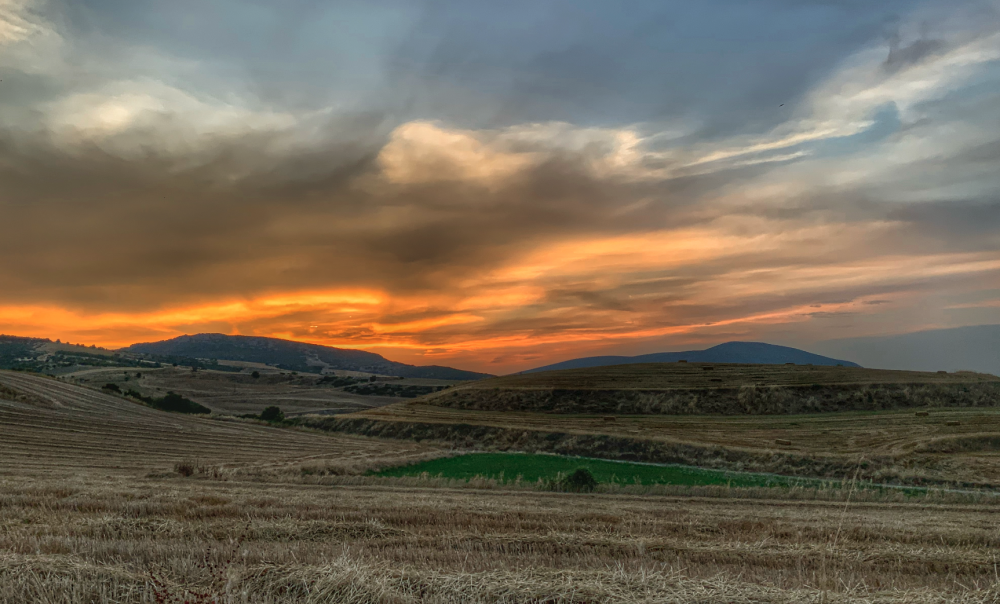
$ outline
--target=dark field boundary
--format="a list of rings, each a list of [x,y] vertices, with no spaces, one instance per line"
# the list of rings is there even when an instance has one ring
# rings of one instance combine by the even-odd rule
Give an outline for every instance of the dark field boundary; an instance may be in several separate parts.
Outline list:
[[[297,424],[320,430],[390,439],[432,443],[470,451],[545,453],[621,461],[684,465],[723,470],[765,473],[833,480],[851,479],[856,474],[859,480],[908,486],[931,486],[967,489],[992,489],[997,485],[959,481],[951,481],[914,476],[889,456],[869,457],[859,460],[833,456],[799,454],[780,451],[759,452],[715,446],[650,440],[620,436],[529,430],[457,423],[430,423],[312,416],[294,420]]]
[[[531,388],[527,387],[505,388],[460,387],[427,397],[423,403],[458,409],[569,414],[682,415],[778,415],[903,409],[1000,407],[1000,380],[962,383],[912,384],[842,384],[794,386],[770,386],[748,385],[731,388],[641,389]]]

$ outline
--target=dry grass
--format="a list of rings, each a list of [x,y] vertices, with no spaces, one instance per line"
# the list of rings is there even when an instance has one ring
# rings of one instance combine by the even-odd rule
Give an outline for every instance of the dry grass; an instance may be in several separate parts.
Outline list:
[[[700,492],[714,497],[671,496],[670,492],[565,494],[487,484],[463,489],[433,481],[378,479],[351,475],[384,462],[442,454],[426,445],[314,433],[167,414],[45,378],[1,373],[0,383],[32,399],[0,401],[0,603],[93,604],[170,601],[289,604],[293,602],[417,603],[500,602],[746,602],[986,603],[1000,598],[995,562],[1000,558],[995,504],[865,501],[863,494],[838,502],[767,499],[768,492]],[[189,459],[194,471],[187,479],[174,471],[174,465]]]
[[[992,433],[1000,434],[1000,409],[940,409],[922,418],[908,411],[863,412],[790,416],[618,416],[615,422],[606,422],[603,417],[590,415],[558,415],[524,412],[498,412],[445,408],[414,401],[351,414],[344,417],[417,423],[468,424],[539,431],[558,430],[581,434],[602,434],[770,451],[775,449],[822,454],[835,452],[857,457],[862,455],[870,457],[908,452],[923,448],[936,441]],[[984,442],[981,451],[1000,450],[1000,446]],[[777,447],[776,439],[789,440],[791,445]],[[947,425],[957,420],[958,425]]]
[[[63,383],[57,380],[13,372],[0,372],[0,387],[19,394],[12,400],[0,400],[0,473],[50,472],[71,473],[91,469],[148,472],[162,471],[178,462],[190,459],[208,460],[217,467],[244,468],[276,468],[323,461],[380,464],[381,459],[393,461],[434,450],[428,446],[405,442],[385,443],[363,438],[274,428],[250,422],[227,422],[185,415],[164,413],[121,398]]]
[[[0,536],[0,602],[154,602],[151,572],[176,593],[212,590],[234,602],[541,602],[643,601],[766,602],[819,601],[825,589],[834,601],[922,602],[978,602],[997,595],[994,562],[1000,550],[993,508],[872,504],[722,500],[433,489],[219,483],[188,479],[111,479],[93,477],[55,482],[10,477],[0,481],[3,521]],[[204,566],[205,560],[225,571],[221,588]]]
[[[396,402],[400,399],[389,397],[364,396],[346,392],[341,388],[317,385],[320,376],[315,374],[294,375],[290,372],[279,372],[272,369],[262,372],[260,378],[253,378],[250,374],[201,370],[194,372],[186,368],[164,367],[160,369],[114,368],[86,369],[61,376],[65,381],[98,389],[110,382],[118,384],[122,390],[133,389],[146,396],[161,397],[168,391],[173,391],[210,408],[215,412],[236,415],[258,413],[268,406],[278,406],[289,415],[304,413],[341,413],[371,408]]]

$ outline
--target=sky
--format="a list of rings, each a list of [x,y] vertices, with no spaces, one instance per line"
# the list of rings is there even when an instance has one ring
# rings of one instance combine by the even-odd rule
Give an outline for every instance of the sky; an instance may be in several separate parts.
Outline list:
[[[593,354],[642,354],[747,339],[814,349],[822,343],[1000,322],[1000,1],[711,0],[706,2],[557,0],[496,2],[138,0],[0,0],[0,332],[114,347],[202,332],[268,336],[378,352],[393,360],[504,373]]]

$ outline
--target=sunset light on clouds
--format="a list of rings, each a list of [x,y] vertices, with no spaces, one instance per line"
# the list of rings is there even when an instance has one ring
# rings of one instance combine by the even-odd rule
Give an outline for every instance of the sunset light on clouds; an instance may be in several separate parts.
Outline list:
[[[451,11],[436,3],[321,4],[292,2],[289,9],[221,2],[193,21],[181,3],[163,3],[150,15],[127,3],[0,1],[0,332],[114,347],[202,332],[269,336],[381,353],[392,360],[503,373],[588,354],[640,354],[740,339],[806,346],[828,340],[1000,322],[1000,5],[995,2],[760,3],[752,15],[741,4],[535,3],[508,10],[489,3],[465,3]]]

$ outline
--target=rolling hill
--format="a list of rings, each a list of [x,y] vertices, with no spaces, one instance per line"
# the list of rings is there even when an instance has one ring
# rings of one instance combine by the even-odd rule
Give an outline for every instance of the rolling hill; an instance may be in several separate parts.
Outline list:
[[[684,360],[691,362],[717,363],[764,364],[787,364],[831,366],[860,367],[857,363],[830,358],[789,347],[756,342],[739,342],[735,341],[722,344],[703,350],[657,353],[635,356],[601,356],[578,358],[536,368],[521,373],[529,373],[556,370],[647,363],[671,363]]]
[[[158,342],[134,344],[121,350],[126,353],[265,363],[283,369],[304,372],[319,372],[324,368],[367,372],[404,377],[452,380],[474,380],[491,376],[486,374],[439,366],[415,366],[388,360],[377,354],[360,350],[344,349],[264,337],[242,336],[231,336],[220,334],[196,334]]]
[[[168,470],[179,460],[195,459],[208,463],[246,466],[287,463],[323,456],[340,459],[378,456],[399,448],[385,443],[368,444],[358,439],[334,438],[259,425],[160,411],[117,396],[29,373],[0,371],[0,456],[5,461],[1,473],[16,467],[20,471],[72,473],[95,468],[105,471]]]
[[[929,406],[939,407],[1000,406],[1000,378],[987,374],[972,373],[917,372],[814,365],[734,364],[678,362],[633,364],[592,368],[582,368],[502,376],[460,385],[425,397],[424,403],[453,408],[498,411],[526,411],[548,413],[648,414],[653,415],[740,414],[763,415],[872,410]]]

